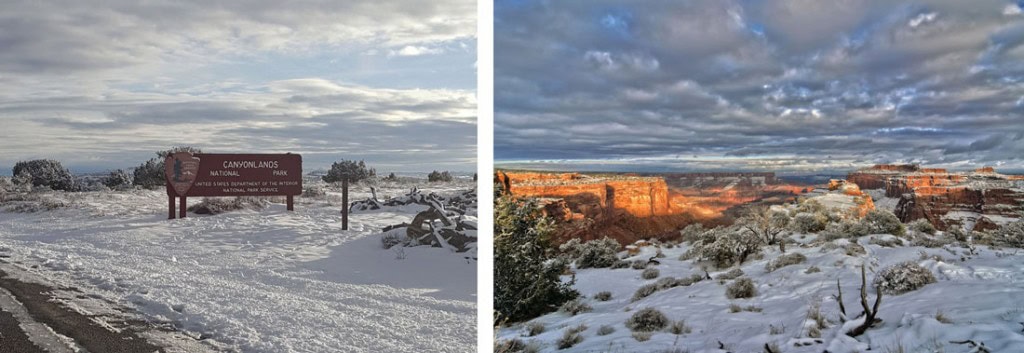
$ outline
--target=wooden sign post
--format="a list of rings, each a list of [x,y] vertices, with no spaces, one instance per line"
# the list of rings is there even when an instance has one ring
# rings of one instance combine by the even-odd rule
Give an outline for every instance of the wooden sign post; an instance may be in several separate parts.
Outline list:
[[[302,160],[299,154],[193,154],[185,152],[179,152],[165,158],[165,172],[167,191],[169,198],[169,219],[175,219],[175,197],[180,198],[179,217],[186,218],[187,197],[194,196],[286,196],[287,210],[294,211],[294,196],[302,194]]]
[[[348,190],[348,178],[344,177],[342,180],[342,199],[343,203],[342,216],[342,230],[348,230],[348,215],[349,211]]]

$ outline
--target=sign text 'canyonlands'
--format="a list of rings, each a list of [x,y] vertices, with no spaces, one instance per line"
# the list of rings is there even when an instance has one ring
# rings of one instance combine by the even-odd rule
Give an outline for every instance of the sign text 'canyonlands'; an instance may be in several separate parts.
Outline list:
[[[301,155],[295,154],[194,154],[180,152],[167,157],[165,161],[165,171],[169,201],[169,218],[175,218],[174,205],[174,197],[180,197],[180,217],[186,217],[186,198],[190,196],[208,196],[212,197],[239,196],[287,196],[287,210],[293,210],[293,196],[302,194],[302,162]]]

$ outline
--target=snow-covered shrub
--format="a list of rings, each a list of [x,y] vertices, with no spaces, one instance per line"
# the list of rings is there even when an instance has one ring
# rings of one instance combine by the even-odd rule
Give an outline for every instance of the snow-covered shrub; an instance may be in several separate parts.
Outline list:
[[[592,311],[592,307],[588,304],[584,302],[582,298],[577,298],[566,302],[560,307],[559,311],[569,313],[572,317],[580,313],[588,312]]]
[[[737,279],[726,288],[726,297],[730,299],[751,298],[757,295],[757,291],[753,282],[749,277],[742,277]]]
[[[936,279],[930,271],[914,262],[909,261],[896,264],[881,270],[874,279],[874,285],[880,289],[884,294],[896,295],[919,289],[924,286],[931,283],[935,283]]]
[[[671,276],[667,276],[656,280],[655,285],[660,289],[665,289],[674,287],[680,285],[680,281]]]
[[[678,321],[674,321],[669,327],[669,332],[678,335],[684,334],[692,332],[692,329],[686,325],[684,320],[680,320]]]
[[[851,256],[858,256],[866,254],[866,250],[861,244],[851,242],[844,246],[844,251],[846,255]]]
[[[450,182],[454,179],[451,173],[447,171],[439,172],[435,170],[428,174],[428,182]]]
[[[697,240],[701,234],[702,234],[706,231],[701,223],[694,223],[687,226],[680,231],[681,239],[682,242],[691,242]]]
[[[582,244],[582,240],[578,238],[573,238],[558,246],[560,252],[568,257],[568,258],[573,259],[577,257],[579,252],[579,248]]]
[[[575,261],[577,268],[605,268],[610,267],[618,261],[617,253],[621,245],[615,240],[607,237],[582,243],[577,239],[573,239],[561,245],[559,249]]]
[[[373,178],[376,176],[376,170],[373,168],[368,168],[364,161],[342,160],[343,161],[334,162],[326,175],[322,176],[322,181],[329,183],[339,182],[347,178],[350,183],[353,183]]]
[[[878,245],[884,247],[896,247],[903,246],[903,241],[899,238],[891,238],[874,236],[869,239],[869,244]]]
[[[739,277],[744,275],[744,272],[739,268],[735,268],[723,274],[719,275],[717,279],[722,280],[731,280]]]
[[[877,209],[869,212],[864,219],[869,229],[869,232],[879,234],[890,234],[900,236],[905,235],[905,228],[896,215],[889,211]]]
[[[512,339],[508,340],[495,341],[494,353],[511,353],[526,352],[528,345],[519,339]]]
[[[850,239],[857,238],[869,234],[870,230],[867,224],[863,222],[853,221],[848,220],[829,224],[828,224],[822,234],[824,240],[832,240],[845,238]]]
[[[116,169],[118,170],[111,171],[109,175],[103,179],[102,184],[109,188],[113,190],[122,190],[126,189],[131,188],[132,184],[132,176],[129,175],[128,172],[122,169]]]
[[[939,248],[949,244],[955,240],[955,239],[949,236],[934,236],[934,237],[921,234],[917,234],[913,239],[912,245],[917,246],[921,246],[931,248]]]
[[[774,245],[784,241],[785,232],[788,227],[791,220],[787,212],[778,211],[766,206],[760,206],[747,209],[744,215],[739,218],[735,222],[743,232],[748,232],[757,238],[769,245]],[[784,243],[780,247],[784,252]]]
[[[163,186],[166,184],[164,165],[163,159],[154,158],[143,163],[133,170],[133,185],[151,189]]]
[[[730,313],[737,313],[742,311],[753,312],[762,312],[763,308],[752,305],[748,305],[747,307],[741,307],[740,305],[733,303],[732,305],[731,303],[729,309]]]
[[[802,212],[795,215],[790,225],[793,230],[797,232],[806,234],[819,232],[825,229],[828,223],[828,217],[820,213],[814,213]]]
[[[946,231],[946,234],[950,236],[957,241],[962,242],[967,242],[968,235],[959,227],[952,227]]]
[[[634,302],[640,300],[649,296],[657,291],[662,288],[656,283],[652,283],[646,284],[638,288],[631,300]]]
[[[559,350],[570,348],[575,345],[583,341],[583,337],[579,333],[585,330],[585,326],[581,325],[581,326],[566,329],[563,334],[563,336],[556,341],[556,345]]]
[[[33,193],[22,193],[0,194],[0,206],[3,206],[3,210],[7,212],[18,213],[34,213],[54,210],[55,209],[68,207],[72,203],[54,193],[41,193],[35,192]]]
[[[610,268],[615,269],[619,269],[628,268],[631,266],[630,262],[622,260],[616,260],[610,267]]]
[[[156,152],[157,158],[153,158],[143,163],[133,171],[133,185],[145,188],[156,188],[166,185],[164,160],[169,156],[181,152],[186,152],[194,154],[203,153],[200,149],[187,146],[181,146],[166,150]]]
[[[676,281],[676,286],[689,286],[693,284],[701,281],[707,278],[702,274],[694,274],[689,277],[683,278]]]
[[[0,194],[10,192],[16,192],[16,186],[14,182],[12,177],[8,177],[0,176]]]
[[[625,322],[625,326],[632,331],[650,332],[662,330],[669,325],[669,320],[666,315],[654,308],[644,308],[636,312]]]
[[[703,233],[698,240],[693,243],[693,247],[684,256],[688,258],[694,258],[701,261],[709,261],[719,268],[725,268],[744,262],[749,256],[760,252],[763,241],[756,235],[736,227],[716,228]]]
[[[62,166],[60,162],[53,160],[41,160],[22,161],[15,164],[12,175],[19,176],[27,175],[31,177],[31,182],[34,187],[45,186],[53,190],[74,191],[74,179],[70,171]]]
[[[381,235],[382,248],[389,249],[397,245],[403,245],[409,242],[404,228],[397,228],[386,232]]]
[[[936,233],[936,229],[932,223],[927,220],[922,218],[914,221],[908,224],[909,228],[914,231],[918,233],[933,235]]]
[[[535,317],[548,312],[579,295],[571,287],[572,283],[562,283],[560,276],[562,269],[547,265],[549,259],[547,250],[549,246],[548,240],[553,230],[553,220],[545,218],[535,199],[519,199],[509,196],[495,198],[494,216],[494,305],[498,321],[508,320],[514,322]]]
[[[789,254],[782,255],[774,260],[768,262],[766,266],[766,272],[772,272],[780,268],[791,265],[798,264],[802,263],[806,261],[806,256],[802,254],[798,253],[793,253]]]
[[[594,295],[594,299],[598,300],[599,301],[607,301],[611,299],[612,297],[612,293],[608,291],[603,291]]]
[[[527,325],[527,336],[532,337],[540,334],[546,331],[546,326],[542,323],[536,322],[532,322]]]
[[[615,332],[615,328],[613,326],[609,325],[601,325],[597,331],[597,336],[602,336],[610,334]]]
[[[303,187],[302,198],[322,198],[327,196],[327,192],[322,186],[316,185],[309,185]]]
[[[796,214],[797,213],[823,214],[828,212],[828,208],[817,200],[811,199],[806,199],[798,204],[795,210]]]
[[[1019,248],[1024,248],[1024,219],[1005,224],[1002,228],[993,233],[993,239],[996,244],[1000,246]]]
[[[646,260],[641,260],[637,259],[639,260],[635,260],[631,263],[631,267],[632,269],[641,270],[646,269],[650,262]]]
[[[652,279],[656,278],[660,275],[660,271],[656,268],[648,268],[643,271],[641,275],[642,279]]]
[[[207,197],[202,199],[202,201],[187,208],[188,211],[197,214],[207,214],[214,215],[233,211],[244,210],[261,210],[267,206],[268,201],[258,197],[244,197],[240,196],[235,198],[219,197]]]
[[[653,336],[653,332],[647,331],[639,331],[635,332],[632,332],[631,336],[637,341],[640,342],[645,342],[649,340]]]

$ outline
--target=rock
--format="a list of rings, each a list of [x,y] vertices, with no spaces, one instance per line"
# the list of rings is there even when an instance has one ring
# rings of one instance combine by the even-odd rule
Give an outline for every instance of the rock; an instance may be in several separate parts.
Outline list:
[[[557,198],[566,200],[566,205],[575,213],[594,214],[607,209],[621,209],[636,217],[646,217],[671,214],[667,185],[663,179],[650,177],[623,176],[593,177],[572,173],[502,173],[497,173],[496,178],[501,183],[507,185],[512,195],[545,198]],[[564,213],[552,209],[555,217],[565,217]]]
[[[972,172],[952,173],[944,169],[928,168],[920,168],[915,165],[877,165],[870,168],[859,170],[849,174],[847,180],[859,184],[864,188],[873,189],[884,189],[887,197],[900,198],[894,213],[904,222],[925,219],[941,230],[946,230],[952,227],[962,227],[979,230],[992,229],[999,226],[993,220],[1017,217],[1024,209],[1024,176],[1011,176],[999,174],[991,167],[980,168]]]

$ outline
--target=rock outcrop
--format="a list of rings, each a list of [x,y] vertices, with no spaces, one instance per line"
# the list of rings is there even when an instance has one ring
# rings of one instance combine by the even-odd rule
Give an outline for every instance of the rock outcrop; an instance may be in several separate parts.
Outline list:
[[[595,213],[605,209],[621,209],[636,217],[648,217],[672,214],[669,199],[668,187],[663,179],[654,177],[622,176],[592,176],[575,173],[514,173],[498,172],[497,179],[503,184],[507,183],[510,192],[515,195],[543,198],[564,199],[572,211],[586,215]]]
[[[992,167],[981,168],[971,172],[952,173],[942,169],[920,168],[916,165],[877,165],[870,168],[850,173],[847,180],[859,184],[866,189],[884,189],[886,197],[899,198],[895,213],[904,222],[920,219],[926,219],[938,228],[944,230],[954,227],[961,227],[966,230],[983,230],[997,228],[1000,224],[1020,216],[1024,209],[1024,177],[998,174]]]
[[[813,200],[831,209],[839,209],[845,217],[855,217],[860,218],[865,216],[869,212],[876,208],[871,197],[861,191],[857,184],[844,180],[831,179],[828,184],[828,190],[815,190],[807,194],[804,198],[807,200]]]

